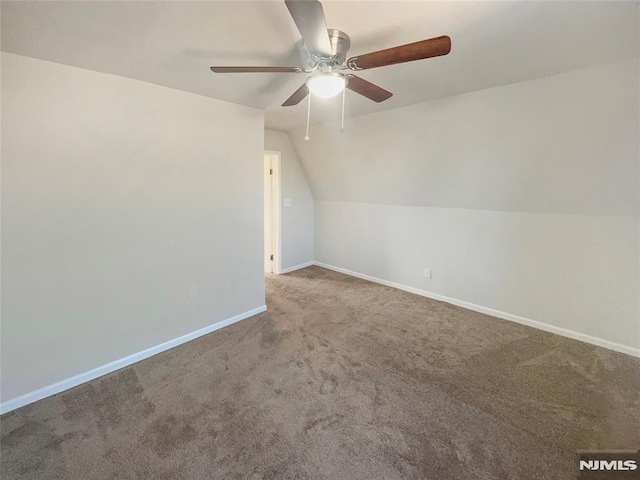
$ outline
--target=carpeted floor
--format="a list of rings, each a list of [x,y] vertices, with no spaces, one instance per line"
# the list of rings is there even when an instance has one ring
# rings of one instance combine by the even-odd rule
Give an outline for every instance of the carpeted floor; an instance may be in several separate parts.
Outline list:
[[[1,417],[1,479],[222,479],[245,478],[402,479],[570,479],[576,477],[576,449],[632,449],[640,447],[640,360],[627,356],[312,266],[287,275],[267,278],[268,312],[251,318],[94,381]]]

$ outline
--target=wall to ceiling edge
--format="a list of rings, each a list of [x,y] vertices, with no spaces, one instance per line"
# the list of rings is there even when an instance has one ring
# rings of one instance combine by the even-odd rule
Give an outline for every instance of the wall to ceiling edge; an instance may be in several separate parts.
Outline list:
[[[349,119],[342,135],[336,122],[314,126],[310,141],[304,141],[302,128],[289,133],[315,198],[314,229],[314,258],[318,262],[548,325],[553,329],[598,339],[637,353],[640,346],[639,247],[639,63],[634,59]],[[423,268],[431,268],[433,279],[424,279]]]

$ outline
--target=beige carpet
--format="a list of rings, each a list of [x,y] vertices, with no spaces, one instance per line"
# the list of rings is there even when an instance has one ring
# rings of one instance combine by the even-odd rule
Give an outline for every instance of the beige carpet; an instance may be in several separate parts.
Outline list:
[[[228,479],[233,478],[418,479],[570,479],[576,476],[576,449],[640,447],[640,360],[316,267],[289,274],[267,278],[268,313],[261,314],[97,380],[1,417],[1,479]]]

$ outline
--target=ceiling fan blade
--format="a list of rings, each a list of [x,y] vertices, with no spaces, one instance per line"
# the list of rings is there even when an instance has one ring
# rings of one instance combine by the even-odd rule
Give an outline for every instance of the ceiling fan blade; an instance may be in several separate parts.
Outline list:
[[[332,56],[332,51],[331,44],[328,33],[322,5],[318,0],[285,0],[285,3],[310,53],[322,56]]]
[[[347,63],[348,67],[353,70],[361,70],[402,63],[445,55],[449,53],[451,49],[451,39],[447,35],[438,37],[400,46],[378,51],[355,57],[350,58]]]
[[[267,66],[262,67],[258,66],[211,66],[211,70],[216,73],[297,73],[305,71],[301,68],[297,67],[289,67]]]
[[[287,99],[281,106],[291,106],[299,104],[309,93],[308,87],[307,88],[306,82]]]
[[[374,84],[354,75],[350,74],[346,76],[348,77],[347,88],[368,98],[379,103],[389,98],[394,94]]]

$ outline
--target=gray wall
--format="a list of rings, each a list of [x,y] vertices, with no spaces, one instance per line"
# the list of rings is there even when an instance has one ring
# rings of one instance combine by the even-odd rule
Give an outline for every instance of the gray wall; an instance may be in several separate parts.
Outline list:
[[[263,217],[262,205],[263,115],[261,111],[133,80],[3,53],[2,67],[2,401],[13,398],[264,305],[264,285],[262,251]],[[188,299],[188,286],[197,285],[198,297]]]
[[[265,150],[281,151],[281,195],[282,199],[288,198],[292,201],[289,207],[281,206],[282,221],[281,226],[282,269],[287,269],[313,261],[313,198],[304,173],[300,165],[296,154],[286,133],[265,130]]]
[[[315,260],[320,262],[478,305],[626,346],[640,347],[638,181],[639,175],[638,126],[638,60],[622,62],[468,94],[347,120],[343,135],[336,123],[314,126],[310,142],[305,142],[303,128],[289,133],[311,186],[315,200]],[[423,268],[432,268],[433,279],[424,279]]]

